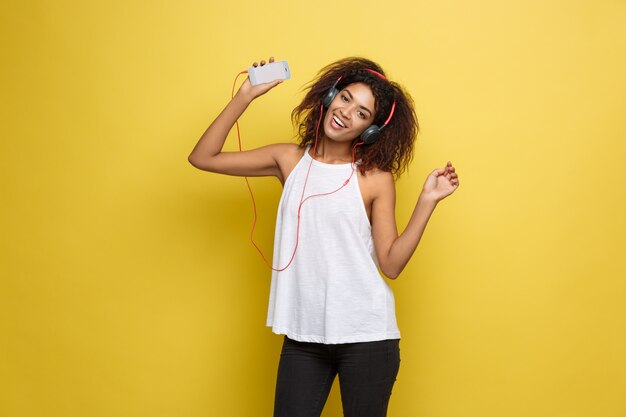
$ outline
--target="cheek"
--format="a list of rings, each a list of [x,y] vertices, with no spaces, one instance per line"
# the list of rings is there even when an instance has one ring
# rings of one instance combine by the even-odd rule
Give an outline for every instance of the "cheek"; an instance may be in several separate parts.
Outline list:
[[[332,118],[332,111],[326,111],[320,124],[320,127],[330,125]],[[318,118],[315,122],[315,126],[317,126],[317,123],[319,119]]]
[[[368,121],[360,119],[359,122],[354,125],[357,130],[361,132],[371,125],[372,124]]]

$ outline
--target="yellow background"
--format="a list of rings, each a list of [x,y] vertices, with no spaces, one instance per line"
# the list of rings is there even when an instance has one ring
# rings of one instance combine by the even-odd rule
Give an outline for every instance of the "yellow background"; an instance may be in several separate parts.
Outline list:
[[[396,296],[402,363],[389,408],[389,416],[456,417],[626,417],[626,242],[624,169],[626,129],[626,2],[622,0],[438,1],[272,2],[244,0],[236,2],[71,1],[3,2],[0,23],[2,55],[2,132],[1,159],[0,416],[121,417],[271,416],[281,338],[265,327],[270,273],[248,240],[252,211],[244,180],[199,171],[186,158],[205,129],[228,101],[234,76],[253,61],[273,55],[289,61],[294,77],[251,105],[241,120],[244,148],[294,139],[289,113],[302,97],[301,89],[324,64],[349,55],[365,55],[380,63],[391,78],[405,85],[414,98],[421,128],[411,169],[398,183],[397,217],[401,231],[409,218],[427,173],[451,160],[457,168],[462,186],[436,209],[414,257],[397,281],[390,282]],[[275,210],[281,189],[275,178],[252,179],[259,208],[258,242],[271,257]],[[322,416],[342,415],[337,380]],[[225,148],[235,150],[237,136],[230,135]]]

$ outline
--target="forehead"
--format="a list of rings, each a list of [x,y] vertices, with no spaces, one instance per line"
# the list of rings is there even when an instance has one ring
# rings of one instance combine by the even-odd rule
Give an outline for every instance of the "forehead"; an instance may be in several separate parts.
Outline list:
[[[368,106],[368,104],[372,106],[375,102],[375,98],[371,89],[368,85],[361,82],[356,82],[348,85],[343,88],[349,90],[355,100],[359,101],[363,105]]]

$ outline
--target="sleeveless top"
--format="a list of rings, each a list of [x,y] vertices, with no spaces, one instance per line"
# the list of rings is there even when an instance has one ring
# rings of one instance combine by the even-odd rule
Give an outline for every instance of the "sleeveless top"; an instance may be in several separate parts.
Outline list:
[[[280,272],[272,271],[268,312],[266,325],[276,334],[284,334],[297,341],[331,344],[371,341],[401,338],[396,321],[394,296],[391,289],[379,272],[371,230],[355,172],[346,186],[330,195],[312,197],[302,205],[299,239],[296,254],[288,268]],[[291,258],[296,242],[298,210],[307,171],[312,158],[307,147],[301,159],[286,179],[278,208],[275,233],[273,265],[276,269],[284,268]],[[335,191],[351,176],[352,164],[329,164],[313,160],[304,196]]]

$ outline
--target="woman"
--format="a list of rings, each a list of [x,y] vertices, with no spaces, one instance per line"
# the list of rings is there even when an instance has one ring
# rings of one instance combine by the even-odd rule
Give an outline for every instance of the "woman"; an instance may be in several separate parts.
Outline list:
[[[199,169],[228,175],[277,177],[284,186],[278,210],[267,325],[284,338],[277,378],[274,417],[320,416],[335,377],[339,375],[342,402],[345,417],[386,417],[388,402],[400,365],[399,332],[396,321],[393,292],[378,270],[391,279],[396,279],[411,257],[438,202],[454,192],[459,186],[458,176],[450,162],[428,175],[411,218],[404,232],[398,236],[395,217],[395,178],[404,171],[411,159],[418,125],[410,96],[397,83],[387,80],[380,66],[365,58],[346,58],[326,66],[310,84],[305,99],[293,110],[292,119],[299,127],[300,144],[278,143],[243,152],[221,152],[229,130],[251,102],[280,83],[276,81],[253,86],[247,78],[230,102],[204,133],[189,157],[190,163]]]

